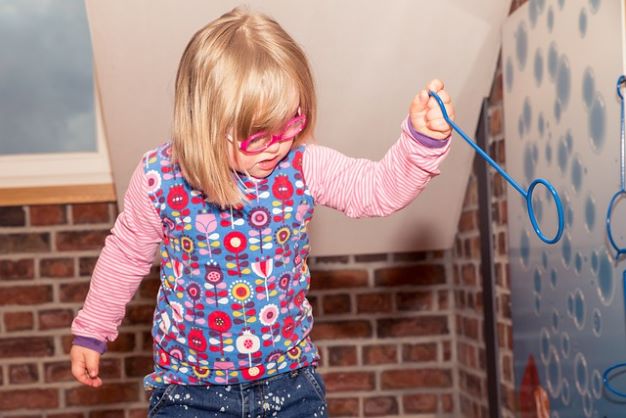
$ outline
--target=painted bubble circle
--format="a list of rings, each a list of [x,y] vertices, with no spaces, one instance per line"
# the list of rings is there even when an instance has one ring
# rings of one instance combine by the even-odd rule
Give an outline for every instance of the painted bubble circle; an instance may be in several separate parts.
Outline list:
[[[535,52],[534,63],[534,75],[535,81],[537,86],[540,86],[543,79],[543,73],[544,67],[542,51],[539,49]]]
[[[521,22],[515,34],[516,56],[519,69],[522,70],[525,68],[528,52],[528,32],[525,23]]]
[[[539,270],[537,268],[534,273],[534,289],[536,293],[541,294],[542,289],[541,274]]]
[[[554,27],[554,12],[552,7],[549,7],[546,18],[547,20],[547,27],[549,32],[553,32],[552,31]]]
[[[599,370],[595,369],[592,374],[592,392],[594,396],[596,399],[600,399],[602,397],[603,391],[603,386],[602,377]]]
[[[524,126],[526,131],[529,131],[531,127],[532,121],[532,108],[530,102],[530,100],[527,96],[524,101],[522,113],[523,115]]]
[[[595,79],[593,71],[590,67],[585,69],[583,76],[583,83],[582,87],[583,101],[587,107],[587,109],[591,107],[594,99],[595,93]]]
[[[603,250],[599,257],[597,274],[598,278],[597,282],[598,286],[598,295],[602,303],[606,306],[610,305],[615,291],[615,285],[613,276],[614,272],[613,266],[607,250]]]
[[[570,346],[570,338],[568,333],[564,332],[561,335],[561,351],[563,355],[564,359],[565,358],[569,357],[571,344]]]
[[[530,183],[535,177],[536,159],[534,156],[534,152],[532,144],[528,143],[525,147],[524,152],[524,173],[526,178]]]
[[[583,8],[580,13],[579,15],[579,19],[578,23],[580,35],[584,38],[587,30],[587,13],[585,9]]]
[[[586,307],[585,302],[584,295],[580,289],[577,289],[574,296],[574,319],[576,326],[580,329],[584,328],[585,321]]]
[[[577,274],[580,274],[582,270],[583,262],[583,257],[581,253],[579,252],[577,252],[574,258],[574,267]]]
[[[575,357],[574,364],[574,370],[576,386],[577,390],[581,395],[587,392],[588,388],[588,368],[586,359],[584,355],[580,352],[578,352]]]
[[[572,248],[571,239],[567,233],[563,235],[562,248],[562,260],[565,267],[569,267],[570,264],[572,260]]]
[[[564,55],[562,55],[559,60],[557,72],[556,86],[557,92],[557,96],[561,105],[563,109],[567,108],[571,92],[571,71],[569,62],[568,58]]]
[[[600,311],[597,307],[593,310],[592,317],[592,329],[594,334],[598,337],[601,335],[602,329],[602,316]]]
[[[568,315],[572,317],[574,317],[574,294],[569,292],[567,302],[567,307]]]
[[[595,14],[599,9],[600,8],[601,0],[589,0],[589,3],[591,12]]]
[[[554,347],[551,347],[547,366],[548,385],[548,389],[551,396],[555,398],[559,396],[561,388],[562,378],[561,362],[558,353]]]
[[[564,405],[569,405],[570,399],[570,385],[568,380],[564,378],[562,383],[561,396],[561,401],[562,401]]]
[[[558,60],[558,51],[556,43],[553,41],[550,45],[548,52],[548,57],[547,61],[548,73],[551,79],[554,80],[557,74]]]
[[[553,289],[556,288],[557,282],[557,273],[555,268],[552,268],[550,272],[550,279],[551,285]]]
[[[597,274],[599,265],[599,256],[597,252],[598,251],[593,251],[591,255],[591,268],[593,273],[596,274]]]
[[[508,91],[510,92],[513,84],[514,78],[514,72],[512,58],[508,56],[506,61],[505,68],[505,82],[507,90]]]
[[[548,266],[548,256],[546,251],[544,250],[541,255],[542,263],[543,268],[547,270]]]
[[[554,109],[554,116],[557,123],[560,122],[561,117],[562,113],[562,106],[560,100],[557,98],[555,101],[553,111]]]
[[[559,312],[555,309],[553,309],[552,318],[552,328],[554,332],[558,332],[559,326],[559,321],[560,317],[559,316]]]
[[[521,262],[524,267],[528,267],[529,263],[530,251],[530,242],[529,235],[527,231],[523,231],[521,235],[520,250],[520,256]]]
[[[593,409],[593,400],[590,393],[588,392],[582,395],[583,411],[585,415],[586,418],[590,418],[592,417]]]
[[[562,174],[565,174],[568,165],[569,153],[567,145],[563,137],[558,143],[557,148],[557,162]]]
[[[592,195],[589,195],[585,202],[585,224],[589,232],[593,231],[596,221],[596,207],[595,200]]]
[[[601,151],[605,143],[606,129],[606,108],[604,100],[600,94],[597,94],[594,99],[588,115],[588,133],[591,140],[593,149],[596,151]]]
[[[573,158],[571,169],[571,182],[573,186],[575,191],[578,193],[581,191],[583,179],[583,172],[584,170],[582,164],[578,155]]]
[[[540,112],[538,115],[538,120],[537,122],[538,126],[537,126],[540,136],[543,137],[545,130],[545,122],[544,118],[543,113]]]
[[[549,332],[547,328],[542,328],[540,334],[540,356],[543,363],[547,364],[549,357],[551,345],[550,340],[550,336]]]
[[[541,315],[541,295],[537,294],[535,294],[534,303],[534,310],[536,315],[539,316]]]
[[[558,4],[560,9],[562,10],[564,6],[565,2],[565,0],[558,0]]]
[[[537,0],[529,0],[528,3],[528,15],[532,28],[536,25],[540,12],[537,4]]]

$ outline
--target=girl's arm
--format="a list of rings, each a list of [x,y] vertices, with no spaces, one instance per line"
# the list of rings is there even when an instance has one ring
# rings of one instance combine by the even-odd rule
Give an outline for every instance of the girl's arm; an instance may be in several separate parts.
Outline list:
[[[162,225],[159,217],[150,201],[146,188],[148,184],[143,169],[143,162],[134,171],[124,199],[124,210],[120,213],[100,255],[93,273],[88,294],[84,306],[78,313],[72,324],[72,332],[75,337],[74,344],[89,348],[102,353],[106,348],[106,341],[113,341],[117,336],[117,330],[124,317],[126,304],[130,301],[143,277],[149,272],[154,260],[157,246],[162,238]]]
[[[438,167],[448,152],[450,145],[449,138],[445,140],[436,140],[414,131],[407,117],[402,124],[401,137],[388,151],[381,161],[376,162],[364,159],[350,158],[337,151],[319,145],[307,145],[303,155],[303,169],[305,180],[316,203],[337,209],[352,218],[386,216],[405,207],[423,190],[431,178],[439,174]]]

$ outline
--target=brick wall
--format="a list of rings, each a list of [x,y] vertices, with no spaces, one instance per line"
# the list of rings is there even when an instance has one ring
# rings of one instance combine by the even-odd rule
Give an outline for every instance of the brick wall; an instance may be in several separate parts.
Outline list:
[[[95,261],[116,215],[114,203],[98,204],[0,207],[0,417],[54,418],[145,417],[146,402],[141,379],[151,367],[151,341],[149,332],[158,280],[156,268],[143,282],[130,304],[118,338],[103,358],[101,372],[105,385],[97,390],[79,386],[71,377],[68,358],[70,344],[69,325],[84,300]],[[331,417],[399,416],[414,417],[426,416],[457,417],[453,300],[450,281],[450,252],[426,252],[414,254],[390,254],[318,258],[310,261],[313,278],[311,298],[316,320],[313,337],[320,347],[323,360],[321,371],[326,379]]]

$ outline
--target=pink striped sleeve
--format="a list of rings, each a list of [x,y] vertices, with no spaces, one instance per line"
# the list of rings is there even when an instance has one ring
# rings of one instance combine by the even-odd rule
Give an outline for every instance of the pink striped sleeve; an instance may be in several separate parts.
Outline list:
[[[103,341],[113,341],[117,336],[117,330],[124,317],[126,305],[133,296],[141,280],[149,271],[153,262],[158,244],[162,238],[162,230],[160,218],[151,203],[146,190],[147,183],[141,162],[133,174],[124,201],[124,210],[120,213],[100,255],[93,273],[88,294],[84,306],[78,313],[72,324],[72,331],[74,335],[88,337]]]
[[[405,207],[423,190],[431,178],[439,174],[438,167],[448,152],[450,145],[448,140],[444,147],[430,148],[412,138],[406,120],[402,124],[401,137],[388,151],[382,160],[377,162],[361,159],[350,158],[334,150],[321,146],[311,144],[306,146],[303,157],[303,170],[306,182],[316,203],[336,209],[353,218],[366,217],[386,216]]]

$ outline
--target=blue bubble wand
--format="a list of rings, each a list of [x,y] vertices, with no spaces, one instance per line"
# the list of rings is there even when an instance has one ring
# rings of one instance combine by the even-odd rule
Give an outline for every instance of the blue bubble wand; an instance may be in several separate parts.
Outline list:
[[[564,227],[564,215],[561,200],[556,190],[551,183],[541,177],[533,180],[526,191],[510,176],[483,150],[453,122],[448,115],[443,102],[439,96],[434,91],[429,91],[429,95],[435,99],[441,109],[444,118],[449,125],[484,159],[499,173],[523,196],[527,204],[528,214],[532,225],[535,232],[541,240],[548,244],[553,244],[559,241],[563,233]],[[542,184],[551,194],[555,202],[558,216],[558,225],[556,233],[554,237],[550,238],[543,234],[538,224],[532,203],[532,194],[538,184]]]

